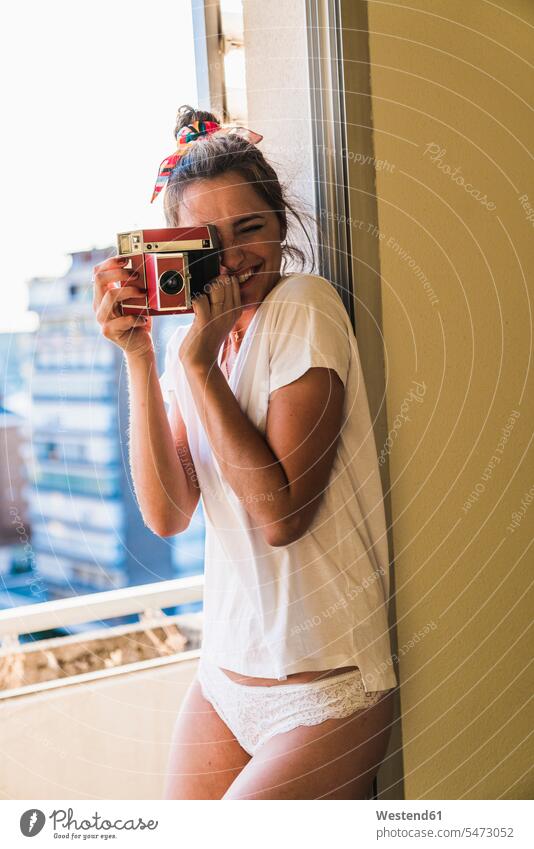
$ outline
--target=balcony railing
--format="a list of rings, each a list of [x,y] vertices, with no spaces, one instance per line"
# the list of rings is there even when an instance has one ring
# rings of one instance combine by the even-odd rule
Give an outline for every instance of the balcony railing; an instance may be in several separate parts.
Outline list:
[[[197,575],[182,578],[78,596],[8,609],[0,610],[0,638],[4,649],[17,643],[21,634],[33,633],[73,625],[141,613],[147,619],[163,616],[161,609],[203,600],[204,575]]]

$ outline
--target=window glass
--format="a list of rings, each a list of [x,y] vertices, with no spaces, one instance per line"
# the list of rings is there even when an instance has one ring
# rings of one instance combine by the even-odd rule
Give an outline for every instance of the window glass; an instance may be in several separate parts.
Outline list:
[[[92,268],[115,251],[117,232],[165,225],[162,199],[149,203],[160,162],[175,150],[174,129],[177,108],[182,104],[198,104],[191,0],[154,0],[149,5],[133,0],[80,4],[65,0],[11,4],[4,14],[14,38],[7,38],[0,56],[4,79],[12,81],[4,90],[3,113],[9,125],[0,166],[5,219],[15,223],[3,266],[0,285],[7,308],[0,316],[1,405],[9,411],[10,444],[6,484],[11,490],[2,494],[18,517],[9,539],[0,539],[0,568],[5,600],[10,606],[202,573],[204,536],[201,507],[189,530],[174,539],[160,539],[146,526],[137,503],[130,468],[129,399],[124,354],[102,335],[93,308]],[[161,372],[166,341],[182,317],[155,318],[153,338]],[[43,592],[31,599],[31,588],[38,583]]]

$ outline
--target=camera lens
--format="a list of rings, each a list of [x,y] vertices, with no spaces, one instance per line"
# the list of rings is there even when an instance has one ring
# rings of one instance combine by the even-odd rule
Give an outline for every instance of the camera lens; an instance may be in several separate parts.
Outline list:
[[[176,295],[180,293],[184,287],[184,280],[182,275],[179,271],[170,269],[162,273],[159,279],[159,286],[164,293],[168,295]]]

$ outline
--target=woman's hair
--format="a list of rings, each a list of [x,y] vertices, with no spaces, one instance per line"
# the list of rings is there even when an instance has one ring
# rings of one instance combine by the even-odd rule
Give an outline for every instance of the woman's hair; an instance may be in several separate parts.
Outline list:
[[[287,191],[280,183],[276,173],[258,148],[235,134],[216,136],[210,134],[198,140],[180,160],[170,175],[164,197],[164,210],[167,226],[179,226],[179,212],[185,189],[195,180],[214,178],[230,171],[240,175],[251,184],[256,192],[276,214],[280,223],[282,246],[282,274],[286,270],[288,261],[297,260],[300,264],[300,272],[305,270],[308,258],[300,247],[287,243],[288,223],[288,212],[295,218],[306,235],[311,255],[311,269],[315,269],[315,257],[311,240],[301,220],[303,216],[316,220],[309,213],[297,212],[288,198]],[[176,138],[181,128],[195,121],[220,121],[214,114],[183,105],[178,110],[175,133]]]

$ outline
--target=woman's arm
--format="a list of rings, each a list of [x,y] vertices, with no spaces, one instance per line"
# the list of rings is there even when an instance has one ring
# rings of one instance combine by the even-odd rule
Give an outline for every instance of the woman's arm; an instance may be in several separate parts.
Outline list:
[[[197,410],[222,473],[269,544],[273,546],[286,545],[298,538],[308,529],[318,508],[332,469],[342,420],[344,393],[343,383],[335,371],[327,368],[311,368],[300,378],[272,393],[269,404],[265,438],[243,412],[218,366],[195,363],[185,370]]]
[[[157,535],[168,536],[186,530],[197,504],[199,496],[185,428],[174,395],[169,423],[164,406],[160,383],[157,375],[155,354],[151,336],[152,321],[151,317],[117,314],[116,309],[120,301],[145,290],[138,274],[124,267],[127,258],[113,257],[94,267],[94,287],[93,308],[104,337],[123,350],[126,358],[130,392],[130,461],[136,496],[145,522]]]
[[[186,530],[198,503],[200,492],[187,440],[187,433],[176,400],[173,394],[169,419],[166,412],[157,372],[155,354],[151,352],[142,356],[126,355],[130,392],[130,463],[136,496],[146,525],[159,536],[171,536]]]

